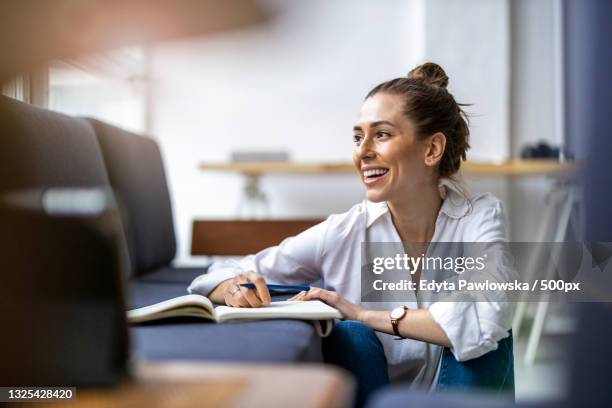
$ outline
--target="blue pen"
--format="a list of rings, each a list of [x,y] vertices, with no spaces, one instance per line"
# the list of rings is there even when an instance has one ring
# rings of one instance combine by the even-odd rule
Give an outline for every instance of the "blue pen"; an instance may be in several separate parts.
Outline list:
[[[266,284],[267,288],[271,291],[278,292],[292,292],[309,291],[311,286],[305,285],[286,285],[270,284]],[[256,288],[255,284],[251,283],[244,283],[239,286],[245,287],[249,289],[254,289]]]

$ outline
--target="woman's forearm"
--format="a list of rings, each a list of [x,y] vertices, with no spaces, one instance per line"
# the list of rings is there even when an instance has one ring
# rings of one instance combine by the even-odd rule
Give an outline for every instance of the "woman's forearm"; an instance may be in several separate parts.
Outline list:
[[[398,326],[399,331],[402,337],[418,340],[447,347],[451,347],[451,343],[444,331],[433,318],[428,309],[417,309],[415,310],[409,309],[404,317],[399,321]],[[389,315],[389,311],[368,310],[364,310],[358,319],[363,322],[375,330],[390,334],[394,334]]]

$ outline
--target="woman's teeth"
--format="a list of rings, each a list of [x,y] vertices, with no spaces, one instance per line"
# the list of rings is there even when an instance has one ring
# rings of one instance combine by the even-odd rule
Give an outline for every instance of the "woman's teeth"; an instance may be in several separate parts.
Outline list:
[[[387,173],[388,169],[371,169],[363,172],[364,177],[373,177],[383,175],[386,173]]]

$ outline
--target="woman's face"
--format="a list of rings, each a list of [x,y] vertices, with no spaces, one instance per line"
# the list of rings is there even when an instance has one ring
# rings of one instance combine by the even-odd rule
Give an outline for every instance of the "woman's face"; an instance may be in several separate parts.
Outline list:
[[[354,163],[365,186],[368,200],[375,202],[401,200],[407,198],[412,193],[418,191],[421,185],[432,182],[433,173],[431,167],[425,164],[428,147],[427,141],[417,140],[414,127],[409,119],[402,112],[404,103],[400,96],[391,94],[379,93],[366,99],[363,104],[356,124],[354,128],[354,138],[355,148],[353,156]]]

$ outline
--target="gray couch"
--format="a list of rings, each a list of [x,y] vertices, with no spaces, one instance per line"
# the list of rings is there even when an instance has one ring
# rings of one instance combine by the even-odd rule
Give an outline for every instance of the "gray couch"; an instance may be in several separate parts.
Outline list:
[[[29,188],[64,187],[112,187],[123,208],[124,243],[130,255],[132,272],[126,287],[128,307],[137,307],[185,294],[187,286],[195,276],[206,272],[206,268],[174,268],[171,264],[175,256],[176,244],[171,205],[160,150],[152,139],[130,133],[96,120],[75,118],[25,104],[0,96],[0,128],[2,139],[2,153],[0,157],[0,174],[12,176],[0,178],[0,193]],[[283,320],[219,325],[191,319],[176,319],[132,327],[130,333],[133,355],[146,360],[180,359],[195,360],[222,360],[260,362],[321,361],[320,340],[310,324],[299,321]]]

